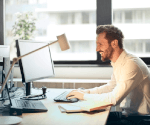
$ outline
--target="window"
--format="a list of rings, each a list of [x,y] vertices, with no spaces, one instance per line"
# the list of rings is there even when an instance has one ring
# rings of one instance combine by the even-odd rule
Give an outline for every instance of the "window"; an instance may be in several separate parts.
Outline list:
[[[91,23],[95,24],[96,20],[96,13],[94,12],[89,12],[89,23]]]
[[[84,24],[88,24],[89,22],[89,13],[87,12],[82,12],[82,23]]]
[[[64,52],[60,52],[60,48],[57,44],[52,46],[51,47],[53,60],[56,61],[66,61],[70,62],[75,61],[96,61],[97,59],[96,46],[96,32],[95,34],[96,26],[96,0],[90,0],[86,1],[86,6],[85,4],[85,0],[77,1],[59,0],[53,1],[55,0],[30,0],[32,1],[26,0],[13,0],[11,1],[16,1],[11,7],[6,1],[6,10],[7,10],[5,14],[7,18],[6,21],[6,32],[11,31],[12,27],[16,20],[15,13],[20,12],[20,13],[29,12],[34,12],[35,15],[37,19],[36,22],[36,28],[35,37],[31,39],[37,40],[53,42],[56,40],[56,36],[58,36],[64,33],[65,33],[71,45],[71,49]],[[14,44],[11,44],[14,42],[13,37],[10,33],[7,33],[6,41],[5,43],[12,45],[14,48]],[[8,14],[12,14],[12,20],[11,22],[7,21],[10,20]],[[11,59],[17,55],[12,55],[14,52],[11,52]],[[17,9],[11,9],[15,7]],[[15,51],[15,47],[14,50],[10,51]],[[67,2],[67,4],[63,3]]]
[[[146,23],[150,23],[150,19],[148,15],[150,14],[150,8],[134,8],[134,9],[132,8],[131,10],[123,8],[123,9],[118,8],[120,9],[113,8],[113,23],[123,23],[125,24],[130,23],[134,24],[137,23],[141,23],[145,24]]]
[[[138,23],[142,23],[143,21],[143,11],[142,10],[138,10],[134,12],[135,14],[135,21],[133,22]]]
[[[113,14],[113,22],[116,23],[122,23],[122,11],[114,11]]]
[[[150,8],[146,10],[145,11],[145,23],[150,23],[150,15],[149,17],[150,13]]]
[[[125,11],[125,23],[132,23],[132,11]]]
[[[60,19],[59,17],[60,24],[68,24],[69,13],[68,15],[68,13],[60,13]]]
[[[17,0],[5,0],[6,7],[5,15],[6,19],[5,26],[5,32],[6,36],[5,39],[5,43],[10,45],[15,46],[13,38],[10,32],[12,30],[12,26],[15,22],[16,19],[14,14],[17,12],[25,12],[30,11],[34,12],[37,18],[36,26],[37,30],[35,40],[51,41],[52,42],[56,40],[56,36],[61,35],[59,34],[65,33],[72,46],[72,49],[62,52],[61,52],[58,44],[51,47],[53,59],[56,64],[70,64],[70,62],[74,64],[102,64],[100,55],[96,53],[96,34],[95,32],[97,25],[113,24],[120,28],[124,32],[125,38],[124,47],[129,51],[141,57],[142,59],[145,58],[149,60],[148,55],[150,51],[149,46],[150,40],[149,36],[150,11],[150,7],[147,7],[149,0],[144,0],[144,2],[133,0],[129,2],[129,0],[121,0],[123,1],[117,0],[87,0],[89,1],[83,0],[78,1],[60,0],[51,1],[49,0],[34,0],[30,1],[26,0],[21,1]],[[7,13],[12,15],[12,21],[8,21],[10,17],[6,17]],[[11,53],[13,57],[17,53],[13,49]],[[67,2],[67,6],[60,6]],[[148,60],[146,64],[150,63]]]
[[[140,57],[149,57],[150,51],[149,52],[150,44],[150,37],[149,33],[150,25],[150,5],[148,8],[147,6],[149,3],[149,1],[147,0],[144,1],[146,2],[133,0],[131,1],[136,3],[137,4],[132,4],[128,1],[126,0],[122,0],[121,2],[118,0],[112,0],[113,21],[113,24],[122,30],[125,38],[124,39],[124,48],[128,51]],[[130,3],[130,7],[129,8],[128,3]]]

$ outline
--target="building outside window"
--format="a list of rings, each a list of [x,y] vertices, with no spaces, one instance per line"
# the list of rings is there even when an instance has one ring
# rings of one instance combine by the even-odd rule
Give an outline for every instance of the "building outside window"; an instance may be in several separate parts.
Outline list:
[[[122,30],[124,34],[124,48],[130,52],[135,54],[140,57],[149,57],[150,51],[149,52],[150,44],[150,37],[149,33],[150,25],[150,1],[148,0],[141,0],[143,1],[137,0],[120,0],[112,0],[113,23],[112,24],[116,26]],[[128,3],[130,3],[130,7],[129,5]],[[137,4],[134,4],[135,3]]]
[[[6,34],[5,43],[7,45],[11,45],[11,58],[17,55],[16,54],[15,46],[13,38],[11,31],[16,19],[15,14],[17,12],[34,12],[37,18],[36,25],[37,31],[34,40],[46,41],[51,42],[55,41],[57,36],[65,33],[71,45],[71,49],[64,52],[61,52],[59,45],[57,44],[51,46],[51,50],[52,56],[54,61],[78,61],[97,60],[96,45],[96,28],[97,12],[96,14],[97,8],[97,0],[78,0],[74,1],[70,0],[30,0],[32,1],[26,0],[5,0],[6,4],[5,8],[5,30]],[[123,32],[125,37],[124,42],[124,47],[129,51],[141,57],[149,57],[150,51],[150,37],[149,33],[150,25],[150,7],[149,0],[141,0],[143,1],[137,0],[112,0],[112,24],[120,28]]]
[[[85,24],[89,24],[89,12],[82,12],[82,23]]]
[[[10,17],[7,16],[6,25],[6,32],[11,31],[12,27],[12,26],[15,22],[16,19],[15,14],[17,12],[34,12],[36,16],[37,19],[36,24],[36,29],[37,27],[36,34],[34,40],[36,40],[52,42],[56,40],[56,36],[58,36],[64,33],[65,33],[71,45],[71,49],[64,52],[61,52],[58,44],[54,45],[51,46],[51,51],[53,60],[56,61],[73,61],[96,60],[97,56],[96,49],[96,35],[95,31],[96,27],[96,0],[78,0],[74,1],[66,0],[30,0],[32,1],[26,0],[11,0],[15,3],[14,4],[10,6],[10,1],[6,0],[6,11],[5,15],[12,14],[13,18],[11,22],[8,21]],[[12,36],[11,35],[7,35],[5,44],[11,45],[11,60],[16,54],[15,43]],[[63,3],[68,3],[66,4]]]

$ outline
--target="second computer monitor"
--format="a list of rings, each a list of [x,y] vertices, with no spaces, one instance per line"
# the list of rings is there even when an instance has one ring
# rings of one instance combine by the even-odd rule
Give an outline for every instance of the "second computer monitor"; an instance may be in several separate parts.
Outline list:
[[[42,79],[47,78],[54,77],[54,67],[51,55],[50,48],[51,47],[46,47],[38,51],[24,57],[19,61],[19,63],[21,71],[23,82],[31,82],[33,81]],[[17,49],[17,53],[18,57],[26,54],[32,51],[44,46],[48,44],[49,43],[44,42],[28,40],[18,40],[16,41]]]

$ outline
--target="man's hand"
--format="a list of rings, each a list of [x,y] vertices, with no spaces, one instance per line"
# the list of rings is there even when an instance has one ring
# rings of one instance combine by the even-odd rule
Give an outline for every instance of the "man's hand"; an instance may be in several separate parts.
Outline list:
[[[67,99],[78,98],[79,100],[83,100],[84,93],[80,91],[76,90],[74,90],[70,92],[66,97]]]

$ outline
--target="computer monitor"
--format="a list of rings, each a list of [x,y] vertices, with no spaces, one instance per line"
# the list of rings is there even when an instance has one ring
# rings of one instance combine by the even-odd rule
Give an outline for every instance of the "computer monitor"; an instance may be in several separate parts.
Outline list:
[[[8,45],[0,45],[0,84],[3,84],[4,81],[6,76],[7,75],[11,65],[10,62],[10,46]],[[12,70],[9,77],[7,81],[7,86],[9,90],[14,86],[13,79],[13,68]],[[2,92],[2,94],[0,93],[1,94],[1,98],[6,99],[8,98],[7,89],[6,91],[6,86],[5,86]]]
[[[2,83],[2,78],[3,70],[4,70],[6,74],[7,74],[10,67],[10,46],[6,45],[0,45],[0,83]]]
[[[22,77],[22,82],[25,82],[26,84],[26,95],[30,95],[31,94],[30,91],[31,90],[30,86],[30,82],[34,82],[33,81],[42,79],[47,78],[54,77],[54,67],[51,55],[50,48],[49,46],[38,51],[28,55],[24,57],[20,60],[19,59],[19,64]],[[27,40],[16,40],[17,54],[18,57],[26,54],[30,52],[48,44],[49,43],[39,41]]]

